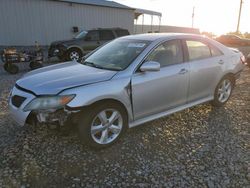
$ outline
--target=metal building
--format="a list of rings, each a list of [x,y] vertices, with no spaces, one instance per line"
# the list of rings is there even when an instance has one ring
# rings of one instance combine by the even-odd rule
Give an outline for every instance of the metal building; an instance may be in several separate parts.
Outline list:
[[[198,28],[178,27],[180,26],[161,25],[135,25],[135,30],[134,34],[143,33],[160,33],[158,32],[167,33],[191,33],[200,34],[200,32]]]
[[[127,29],[133,34],[134,28],[134,9],[130,7],[112,1],[98,0],[0,0],[0,46],[8,46],[13,45],[18,46],[25,46],[34,45],[35,41],[37,41],[42,45],[49,45],[52,41],[72,38],[75,35],[73,27],[75,27],[75,32],[79,27],[79,30],[86,30],[94,28],[111,27],[119,27]]]

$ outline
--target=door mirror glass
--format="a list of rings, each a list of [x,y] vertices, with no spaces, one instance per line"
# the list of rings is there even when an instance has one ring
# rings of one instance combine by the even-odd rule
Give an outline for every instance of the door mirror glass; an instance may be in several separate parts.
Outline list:
[[[160,63],[159,63],[155,61],[148,61],[144,63],[143,63],[141,67],[140,66],[140,71],[143,72],[152,72],[159,71],[160,69]]]

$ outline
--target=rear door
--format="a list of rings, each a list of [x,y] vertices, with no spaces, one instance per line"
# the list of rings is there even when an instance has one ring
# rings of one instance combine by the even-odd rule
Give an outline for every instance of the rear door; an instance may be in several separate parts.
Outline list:
[[[223,54],[219,49],[204,41],[199,40],[195,39],[186,39],[185,41],[190,67],[190,85],[188,95],[188,103],[192,102],[213,96],[215,88],[219,79],[222,75],[224,62],[224,58]]]
[[[162,112],[178,106],[183,105],[187,102],[187,95],[189,78],[188,73],[189,65],[184,60],[182,46],[181,41],[177,40],[172,40],[163,43],[153,50],[148,56],[144,62],[149,61],[154,61],[159,62],[161,66],[160,71],[154,72],[143,72],[137,71],[132,77],[132,95],[134,115],[135,119],[145,118],[144,117]]]

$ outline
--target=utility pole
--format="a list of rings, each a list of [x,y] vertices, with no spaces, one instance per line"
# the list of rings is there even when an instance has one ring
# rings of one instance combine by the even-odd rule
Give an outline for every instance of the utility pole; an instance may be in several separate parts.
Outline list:
[[[240,6],[238,19],[237,28],[236,32],[239,33],[240,20],[241,16],[241,12],[242,8],[243,0],[240,0]]]
[[[192,29],[194,26],[194,22],[195,10],[195,6],[193,6],[192,19]]]

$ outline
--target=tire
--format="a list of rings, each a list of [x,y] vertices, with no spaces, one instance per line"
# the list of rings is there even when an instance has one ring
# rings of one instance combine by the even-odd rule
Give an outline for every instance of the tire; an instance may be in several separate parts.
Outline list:
[[[13,64],[11,64],[5,63],[4,66],[4,70],[11,74],[16,74],[20,71],[19,70],[18,66],[17,66]]]
[[[31,61],[29,65],[29,66],[31,69],[32,70],[33,70],[43,67],[42,63],[40,62],[35,61]]]
[[[67,51],[66,60],[71,61],[78,61],[76,62],[80,61],[83,55],[80,49],[75,48],[71,48],[73,49],[70,49]]]
[[[218,84],[215,90],[214,95],[214,100],[212,101],[212,105],[216,107],[220,107],[224,105],[229,99],[232,93],[235,83],[234,78],[233,78],[230,76],[226,76],[221,79],[221,80]]]
[[[99,105],[92,106],[83,112],[84,115],[79,118],[77,122],[79,135],[81,141],[92,148],[97,149],[102,149],[108,147],[117,142],[124,133],[128,126],[128,117],[125,109],[121,105],[114,103],[108,103],[106,102]],[[112,117],[112,116],[116,117],[113,119]]]

